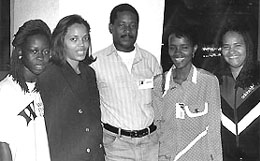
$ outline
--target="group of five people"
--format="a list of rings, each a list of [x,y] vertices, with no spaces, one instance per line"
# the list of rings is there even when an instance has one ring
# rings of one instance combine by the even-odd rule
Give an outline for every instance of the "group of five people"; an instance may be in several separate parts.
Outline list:
[[[259,87],[259,69],[253,55],[251,40],[247,33],[237,28],[229,28],[224,31],[221,39],[223,60],[218,68],[214,71],[214,75],[193,65],[192,60],[198,47],[191,29],[179,28],[172,28],[168,35],[168,51],[173,65],[168,72],[163,73],[160,65],[153,55],[136,44],[138,32],[139,16],[135,8],[128,4],[120,4],[113,9],[110,15],[109,30],[113,38],[113,44],[102,50],[92,54],[91,49],[90,24],[79,15],[69,15],[60,20],[52,33],[46,24],[40,20],[29,20],[21,26],[16,34],[12,44],[14,48],[11,59],[11,70],[5,79],[0,82],[0,159],[7,161],[42,161],[76,161],[87,160],[100,161],[104,160],[111,161],[136,160],[159,161],[196,160],[200,161],[221,160],[229,161],[248,160],[253,161],[259,160],[260,150],[260,129],[259,122],[260,108],[258,104],[260,100]]]

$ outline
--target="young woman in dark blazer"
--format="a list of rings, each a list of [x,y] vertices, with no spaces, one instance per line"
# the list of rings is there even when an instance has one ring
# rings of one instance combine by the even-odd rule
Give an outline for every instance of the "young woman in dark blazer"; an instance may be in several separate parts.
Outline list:
[[[90,55],[91,50],[90,31],[90,26],[83,18],[78,15],[70,15],[61,19],[52,33],[52,55],[51,62],[52,62],[43,74],[40,80],[40,89],[45,107],[45,116],[51,156],[52,161],[104,161],[104,153],[102,139],[101,113],[99,106],[99,93],[97,88],[94,70],[88,66],[92,61],[94,61]]]

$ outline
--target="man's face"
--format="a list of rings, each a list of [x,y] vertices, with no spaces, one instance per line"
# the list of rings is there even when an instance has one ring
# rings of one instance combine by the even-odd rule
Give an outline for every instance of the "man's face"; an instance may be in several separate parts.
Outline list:
[[[114,22],[114,24],[109,24],[109,30],[110,32],[113,36],[113,42],[117,50],[127,52],[131,51],[134,49],[134,45],[136,41],[138,32],[138,27],[137,16],[131,12],[127,11],[122,11],[124,12],[119,12],[117,13],[117,17]]]

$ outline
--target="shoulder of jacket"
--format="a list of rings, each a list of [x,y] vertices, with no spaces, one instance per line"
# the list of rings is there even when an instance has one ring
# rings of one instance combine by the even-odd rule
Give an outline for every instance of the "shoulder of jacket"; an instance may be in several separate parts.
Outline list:
[[[39,76],[39,80],[41,81],[45,80],[56,79],[59,74],[58,75],[59,71],[59,67],[60,68],[58,65],[51,63],[50,63],[46,68],[43,73],[42,72]]]
[[[93,67],[90,66],[92,65],[89,65],[85,64],[84,67],[87,73],[89,74],[93,74],[94,76],[95,72],[94,70]]]
[[[197,68],[198,72],[199,72],[208,76],[210,76],[214,77],[216,76],[212,73],[206,70],[201,68]]]
[[[154,79],[159,79],[163,77],[164,75],[164,73],[161,73],[156,75],[155,74]]]

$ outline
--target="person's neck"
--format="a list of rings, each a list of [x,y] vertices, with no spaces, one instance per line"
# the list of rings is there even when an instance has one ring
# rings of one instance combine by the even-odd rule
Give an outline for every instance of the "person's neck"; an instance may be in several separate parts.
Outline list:
[[[69,60],[67,58],[67,61],[76,73],[79,74],[81,73],[79,67],[79,61]]]
[[[191,69],[192,65],[193,64],[190,64],[188,65],[183,68],[177,68],[172,71],[173,72],[172,74],[174,82],[175,82],[181,85],[184,81],[186,81]]]
[[[233,78],[236,79],[238,76],[240,72],[243,67],[244,66],[239,66],[241,67],[230,67]]]
[[[125,48],[117,46],[114,44],[114,45],[116,49],[117,50],[123,52],[131,52],[135,50],[135,46],[132,46],[128,48]]]
[[[36,82],[37,78],[37,75],[32,73],[30,70],[25,67],[24,67],[23,71],[25,80],[27,82]]]
[[[26,82],[33,83],[37,81],[37,77],[35,76],[36,77],[31,77],[25,76],[25,80]]]

